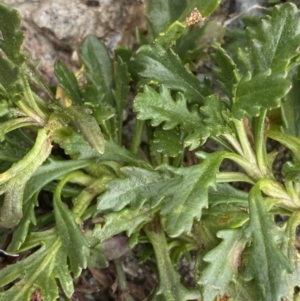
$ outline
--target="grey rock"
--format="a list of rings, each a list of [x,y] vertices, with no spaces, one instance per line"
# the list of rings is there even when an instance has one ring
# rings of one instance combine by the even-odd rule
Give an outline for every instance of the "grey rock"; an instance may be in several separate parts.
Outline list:
[[[22,29],[26,32],[25,46],[31,52],[34,59],[39,58],[41,59],[40,69],[47,81],[51,84],[55,83],[53,72],[53,67],[55,60],[59,59],[65,62],[71,69],[75,70],[79,65],[78,60],[73,60],[78,57],[77,52],[85,37],[90,34],[97,36],[112,50],[120,43],[131,43],[132,39],[127,37],[131,35],[130,31],[136,27],[145,28],[145,20],[143,12],[146,0],[54,0],[40,0],[36,1],[28,0],[4,0],[4,2],[16,8],[20,13],[22,20]]]

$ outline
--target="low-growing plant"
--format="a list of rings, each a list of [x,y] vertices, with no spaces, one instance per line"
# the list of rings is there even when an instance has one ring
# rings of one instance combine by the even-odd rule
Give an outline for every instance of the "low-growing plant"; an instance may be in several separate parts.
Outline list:
[[[143,35],[137,31],[138,51],[117,47],[112,55],[96,37],[88,36],[80,49],[82,68],[74,75],[61,61],[55,64],[55,73],[59,83],[55,93],[44,83],[37,70],[38,65],[22,47],[24,36],[19,27],[20,19],[17,11],[4,4],[0,4],[0,107],[0,155],[1,165],[0,184],[1,200],[0,223],[2,253],[6,256],[23,255],[12,264],[6,265],[0,272],[0,301],[54,300],[71,298],[74,291],[73,277],[79,277],[86,267],[105,268],[110,260],[115,262],[120,288],[127,289],[119,259],[129,247],[139,246],[140,261],[155,258],[158,280],[157,286],[147,300],[181,301],[186,300],[217,300],[254,301],[299,300],[300,274],[299,256],[296,246],[296,229],[300,222],[300,23],[298,8],[292,2],[271,7],[264,17],[245,20],[246,29],[227,31],[213,19],[205,20],[219,5],[219,0],[169,1],[151,0],[147,6],[148,34]],[[194,287],[183,286],[177,269],[181,258],[191,259],[195,256]],[[270,139],[289,150],[290,159],[282,165],[279,179],[272,167],[278,152],[266,150]],[[124,110],[132,119],[135,128],[124,136],[123,121]],[[237,168],[232,171],[219,169],[225,159],[233,161]],[[45,202],[44,195],[52,198],[50,210],[36,210]],[[204,152],[206,141],[213,141],[218,147],[209,153]],[[207,71],[208,76],[201,80],[197,77],[196,67]],[[127,291],[123,300],[134,300]],[[279,225],[274,219],[279,216],[283,219]],[[120,234],[128,235],[128,243]]]

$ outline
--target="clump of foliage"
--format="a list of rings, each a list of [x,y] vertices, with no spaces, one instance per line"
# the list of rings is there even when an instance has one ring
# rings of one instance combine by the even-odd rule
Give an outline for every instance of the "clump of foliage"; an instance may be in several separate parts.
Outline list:
[[[219,299],[264,301],[299,300],[298,290],[300,275],[299,255],[295,245],[295,231],[300,222],[300,82],[299,78],[300,46],[300,22],[297,7],[291,3],[275,6],[260,20],[252,20],[247,28],[240,33],[241,39],[231,38],[231,45],[224,43],[222,27],[212,20],[199,25],[186,26],[184,21],[196,6],[204,18],[209,16],[219,5],[218,0],[168,1],[152,0],[146,11],[149,26],[146,38],[137,32],[138,51],[120,48],[111,56],[105,46],[95,37],[87,37],[81,48],[82,70],[75,76],[61,61],[55,64],[60,94],[54,95],[37,73],[37,64],[21,47],[24,37],[19,28],[20,20],[17,11],[0,3],[1,54],[0,59],[0,137],[1,247],[9,240],[5,255],[27,252],[25,257],[0,270],[0,300],[5,301],[26,301],[38,295],[45,301],[55,301],[59,295],[58,283],[66,298],[70,298],[74,290],[72,277],[78,277],[87,266],[100,268],[121,255],[124,242],[118,234],[127,233],[130,248],[140,243],[141,254],[154,255],[157,263],[158,284],[148,300],[195,300],[211,301]],[[189,257],[191,250],[197,254],[194,288],[187,288],[181,282],[176,267],[181,256]],[[276,180],[272,167],[277,152],[267,152],[267,141],[270,137],[291,151],[291,160],[282,165],[282,181]],[[137,90],[132,107],[136,117],[132,137],[126,148],[123,144],[123,113],[128,104],[130,86]],[[212,61],[212,77],[201,81],[192,72],[195,65],[203,59]],[[37,211],[41,191],[53,195],[51,212]],[[240,171],[219,171],[223,159],[228,159],[240,166]],[[220,150],[207,154],[201,148],[209,138],[220,145]],[[196,165],[183,166],[186,151],[200,159]],[[249,192],[238,190],[231,183],[248,182]],[[280,226],[274,221],[277,214],[286,217]],[[219,34],[211,37],[217,26]],[[127,293],[126,300],[134,300]]]

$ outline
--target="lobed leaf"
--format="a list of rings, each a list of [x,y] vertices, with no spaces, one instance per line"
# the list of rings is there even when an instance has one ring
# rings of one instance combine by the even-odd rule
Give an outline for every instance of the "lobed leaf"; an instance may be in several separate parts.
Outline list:
[[[283,124],[284,129],[284,133],[291,135],[293,135],[299,138],[300,138],[300,105],[299,98],[300,92],[300,88],[299,69],[297,74],[293,76],[292,81],[292,87],[291,89],[285,98],[281,105],[281,116]]]
[[[241,257],[247,240],[243,236],[243,230],[239,229],[237,230],[224,230],[218,232],[217,236],[223,240],[217,247],[207,253],[203,259],[210,264],[201,272],[201,276],[198,282],[201,286],[202,296],[203,300],[208,301],[214,301],[216,296],[228,293],[228,286],[231,281],[235,281],[234,279],[238,273],[238,269],[241,264]]]
[[[267,301],[279,301],[287,292],[283,290],[281,284],[284,280],[288,272],[292,272],[292,268],[291,264],[278,247],[278,239],[282,239],[283,234],[270,218],[266,209],[263,198],[259,189],[259,185],[255,185],[251,190],[249,196],[250,219],[249,230],[251,231],[252,241],[250,248],[249,260],[247,264],[245,273],[248,280],[255,279],[259,294],[261,299]]]
[[[169,192],[169,197],[165,199],[161,211],[165,218],[164,224],[166,231],[170,236],[175,237],[184,232],[190,232],[193,224],[194,219],[200,220],[203,208],[208,208],[208,188],[215,185],[215,179],[221,163],[224,157],[224,152],[215,152],[215,153],[208,155],[206,159],[200,164],[185,168],[184,167],[176,169],[169,168],[175,175],[181,178],[180,182]]]
[[[121,210],[126,206],[130,204],[132,208],[140,208],[145,202],[147,200],[151,199],[151,205],[154,206],[161,201],[168,192],[168,190],[173,188],[177,184],[180,177],[175,175],[164,168],[161,170],[147,170],[135,167],[125,167],[120,169],[126,178],[116,179],[110,182],[106,185],[107,191],[98,198],[98,203],[97,208],[102,211],[109,210],[117,211]]]
[[[169,91],[163,84],[160,88],[159,93],[149,86],[144,86],[144,93],[138,93],[135,99],[134,107],[134,111],[138,113],[137,116],[138,119],[145,120],[149,119],[152,120],[152,125],[157,126],[163,123],[163,129],[168,130],[172,129],[178,125],[179,125],[186,131],[190,131],[201,126],[202,124],[201,119],[199,115],[196,110],[190,112],[187,107],[187,102],[185,96],[181,93],[177,93],[176,101],[174,101]]]
[[[8,266],[0,271],[0,286],[2,287],[15,281],[14,285],[7,289],[0,292],[0,297],[2,301],[29,301],[36,290],[40,293],[44,301],[56,301],[59,296],[58,292],[58,288],[56,280],[59,280],[61,286],[65,294],[70,298],[72,295],[74,290],[72,277],[71,277],[67,260],[67,254],[60,238],[54,229],[53,229],[42,232],[30,234],[25,243],[20,251],[28,250],[40,246],[40,248],[32,254],[26,258]]]
[[[246,31],[248,42],[248,49],[247,53],[251,67],[251,73],[254,75],[260,74],[266,70],[271,69],[273,73],[281,72],[285,73],[292,59],[299,54],[300,34],[300,25],[297,6],[292,3],[284,3],[286,4],[276,6],[272,9],[271,14],[262,19],[259,24],[254,28],[248,27]]]
[[[183,145],[179,132],[174,129],[168,130],[164,130],[160,128],[159,128],[155,130],[154,135],[151,146],[151,151],[155,153],[157,152],[170,157],[175,157],[183,152]]]
[[[215,177],[224,156],[224,152],[219,152],[209,155],[207,159],[198,165],[186,168],[173,168],[170,166],[162,166],[156,170],[152,171],[133,167],[125,167],[120,170],[127,178],[113,180],[107,184],[107,191],[98,198],[98,202],[97,209],[103,211],[110,210],[117,211],[122,210],[125,206],[129,205],[133,208],[140,208],[145,205],[146,201],[153,207],[161,202],[161,212],[165,217],[164,225],[167,232],[170,236],[177,236],[184,232],[190,232],[194,218],[200,219],[202,209],[208,207],[208,191],[209,187],[215,184]]]
[[[220,88],[222,92],[224,92],[229,98],[230,99],[234,96],[233,89],[237,84],[239,80],[238,70],[236,65],[229,55],[227,54],[225,50],[218,45],[216,44],[213,48],[215,51],[212,57],[217,64],[217,67],[214,67],[213,72],[213,73],[217,79]]]
[[[282,244],[281,249],[290,261],[293,267],[293,273],[289,274],[286,280],[281,283],[282,288],[288,292],[288,298],[292,299],[296,288],[299,284],[300,274],[300,263],[299,254],[296,246],[297,240],[295,234],[295,232],[297,236],[297,227],[299,226],[300,216],[299,211],[295,211],[289,218],[286,224],[285,228],[285,232],[287,235],[288,239]]]
[[[259,74],[258,74],[253,77],[252,78],[249,72],[237,85],[235,95],[233,99],[232,112],[235,118],[241,119],[247,115],[254,117],[259,115],[261,109],[270,110],[279,107],[281,103],[281,99],[287,94],[291,87],[290,81],[285,79],[283,75],[279,74],[271,74],[269,69],[269,71]]]
[[[200,83],[196,76],[193,75],[182,63],[177,55],[170,49],[166,50],[159,44],[154,44],[150,45],[146,45],[139,48],[132,62],[132,68],[143,78],[156,81],[170,89],[183,92],[189,103],[195,103],[202,104],[204,97],[210,94],[210,87],[206,84]]]
[[[54,206],[55,226],[58,234],[61,239],[62,243],[62,247],[66,253],[69,259],[71,272],[72,271],[75,277],[79,277],[83,268],[86,268],[87,264],[87,250],[88,246],[87,241],[84,236],[79,227],[76,223],[72,211],[68,210],[65,204],[61,201],[60,196],[62,185],[58,185],[54,195],[54,199],[53,202]]]
[[[9,61],[13,63],[15,66],[19,66],[25,61],[25,57],[20,51],[22,45],[24,40],[24,33],[20,29],[20,17],[19,12],[6,4],[0,2],[0,30],[2,37],[0,40],[0,47],[3,51],[7,57]],[[1,61],[4,60],[1,55]],[[4,69],[0,69],[2,70],[9,71]]]
[[[200,114],[202,122],[201,126],[195,127],[193,132],[188,135],[184,138],[184,146],[192,150],[196,148],[206,142],[209,137],[217,137],[223,134],[233,133],[231,126],[230,114],[224,101],[223,102],[217,94],[213,94],[204,98],[204,105],[200,109]]]
[[[93,236],[97,237],[99,240],[103,241],[126,230],[127,236],[130,236],[139,229],[145,224],[150,222],[154,217],[155,212],[159,211],[159,206],[155,207],[151,207],[146,205],[140,208],[136,209],[129,208],[125,208],[120,211],[116,212],[112,212],[105,215],[104,220],[105,218],[105,223],[103,227],[97,225],[93,231]]]

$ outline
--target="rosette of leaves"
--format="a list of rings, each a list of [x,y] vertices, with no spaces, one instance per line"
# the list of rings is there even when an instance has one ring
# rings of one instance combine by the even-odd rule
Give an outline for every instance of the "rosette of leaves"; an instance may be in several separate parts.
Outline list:
[[[69,299],[74,291],[70,271],[76,278],[87,265],[99,267],[121,255],[107,256],[104,250],[111,240],[120,241],[119,234],[127,233],[130,247],[140,243],[142,259],[150,255],[156,256],[158,283],[151,295],[151,300],[188,300],[195,299],[211,301],[229,298],[233,300],[264,300],[269,301],[298,298],[296,289],[299,285],[299,266],[298,253],[295,247],[295,231],[299,223],[299,165],[298,70],[300,47],[300,25],[296,5],[288,3],[271,8],[262,19],[249,25],[243,32],[243,38],[237,55],[225,50],[231,48],[219,43],[203,43],[212,23],[209,19],[200,25],[187,26],[183,23],[193,9],[197,8],[205,19],[216,9],[220,1],[154,1],[149,4],[146,13],[149,27],[148,36],[137,35],[139,46],[137,51],[116,48],[113,58],[104,45],[94,37],[87,37],[81,49],[83,83],[60,62],[56,63],[55,70],[62,91],[60,99],[55,99],[40,79],[32,63],[21,54],[10,54],[6,42],[6,29],[20,47],[19,20],[14,10],[1,6],[3,13],[15,24],[1,30],[4,38],[0,45],[5,54],[0,63],[7,67],[10,80],[0,78],[3,100],[3,146],[13,148],[10,134],[30,138],[18,129],[26,126],[37,131],[35,142],[26,154],[3,152],[2,160],[9,166],[3,172],[3,206],[2,220],[8,228],[17,225],[7,251],[16,253],[31,250],[31,255],[0,271],[0,285],[14,284],[0,293],[1,300],[28,300],[38,291],[44,300],[56,300],[59,294],[55,279],[59,281],[61,289]],[[276,140],[291,151],[291,160],[285,163],[282,170],[284,181],[277,181],[271,167],[276,154],[267,152],[267,138]],[[134,127],[131,141],[123,141],[123,112],[127,105],[130,81],[137,90],[133,103]],[[191,260],[191,253],[196,254],[194,287],[183,286],[177,268],[182,255]],[[215,62],[212,71],[217,87],[207,77],[201,82],[192,71],[194,63],[205,58]],[[53,194],[53,212],[36,217],[34,209],[38,202],[38,194],[42,189]],[[207,154],[200,149],[207,140],[215,141],[222,149]],[[219,171],[223,159],[229,159],[240,167],[239,171]],[[98,217],[93,231],[84,232],[84,222],[92,217]],[[43,89],[48,96],[47,100],[40,99],[33,91],[34,84]],[[57,143],[66,157],[50,155],[53,142]],[[185,165],[185,153],[194,152],[196,164]],[[249,188],[245,191],[234,188],[233,182],[246,182]],[[277,214],[286,216],[286,220],[281,227],[274,222]],[[274,122],[274,115],[281,121]]]

